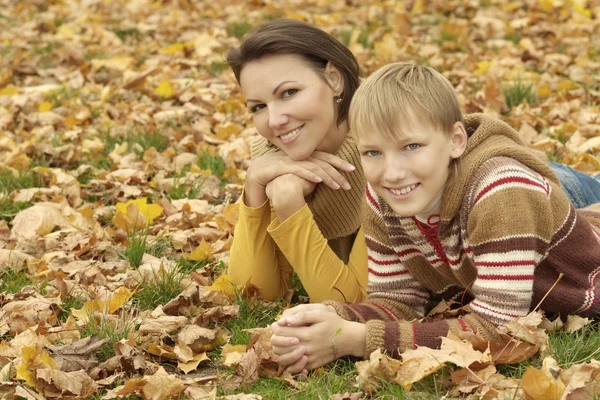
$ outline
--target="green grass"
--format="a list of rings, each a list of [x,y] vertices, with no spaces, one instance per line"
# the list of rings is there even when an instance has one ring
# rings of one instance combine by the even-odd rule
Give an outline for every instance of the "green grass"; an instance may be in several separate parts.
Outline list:
[[[186,259],[185,257],[180,257],[177,262],[177,265],[180,270],[185,273],[188,274],[199,269],[202,269],[210,263],[206,260],[198,260],[200,261]]]
[[[146,248],[146,253],[147,253],[155,257],[160,258],[166,255],[172,249],[171,242],[169,238],[164,236],[158,236],[160,237],[155,237],[148,241]]]
[[[5,194],[9,194],[18,189],[41,187],[45,187],[42,175],[35,171],[13,171],[7,168],[0,168],[0,193],[4,192]]]
[[[561,368],[566,368],[573,364],[586,362],[592,359],[600,360],[600,326],[596,323],[592,323],[575,332],[569,333],[560,331],[549,334],[549,352],[554,357]]]
[[[109,131],[100,136],[105,144],[104,156],[106,156],[114,150],[115,146],[124,143],[128,144],[127,152],[135,152],[140,158],[144,152],[153,147],[159,152],[161,152],[168,148],[170,143],[168,138],[157,132],[151,132],[141,131],[127,134],[126,136],[112,135]]]
[[[74,295],[72,292],[72,288],[62,300],[61,309],[58,315],[58,319],[63,322],[67,320],[70,314],[72,309],[81,309],[84,305],[84,301],[80,295]]]
[[[248,21],[244,20],[234,21],[229,23],[227,27],[227,32],[229,36],[234,36],[240,39],[253,27]]]
[[[165,304],[182,293],[185,288],[182,287],[182,281],[186,276],[185,272],[181,270],[176,266],[167,271],[161,268],[159,272],[154,275],[154,279],[148,282],[142,282],[136,291],[133,301],[136,306],[143,310],[152,310],[161,304]]]
[[[123,339],[127,339],[132,334],[136,334],[136,327],[134,321],[133,313],[122,310],[120,316],[113,320],[103,313],[98,316],[89,314],[89,319],[84,326],[79,328],[80,334],[82,338],[96,335],[101,339],[107,338],[110,340],[97,350],[96,355],[100,362],[105,361],[115,355],[114,344]]]
[[[146,252],[148,245],[147,239],[149,231],[148,227],[141,231],[134,229],[130,232],[128,229],[127,236],[127,245],[122,255],[123,258],[128,261],[131,267],[135,268],[140,267],[143,256]]]
[[[7,196],[2,196],[0,199],[0,220],[11,221],[15,217],[17,213],[34,205],[30,202],[16,202]]]
[[[526,83],[518,79],[512,83],[507,85],[503,85],[503,91],[506,101],[507,106],[511,109],[518,106],[526,101],[529,104],[534,104],[536,101],[536,97],[533,85],[532,83]]]
[[[171,200],[185,199],[194,199],[198,197],[202,192],[202,188],[205,180],[200,181],[194,180],[190,182],[186,178],[175,177],[173,185],[165,195]]]
[[[33,284],[33,281],[27,272],[27,268],[23,267],[19,268],[10,267],[5,269],[0,270],[0,293],[8,293],[13,294],[18,293],[25,287]]]
[[[200,169],[207,170],[211,170],[213,175],[219,178],[222,183],[226,183],[227,179],[225,177],[226,164],[222,157],[217,154],[212,154],[207,150],[203,150],[199,156],[197,165]]]
[[[223,325],[232,335],[230,342],[232,344],[247,344],[250,339],[251,334],[243,330],[246,329],[260,327],[264,327],[274,322],[276,316],[283,311],[283,303],[280,302],[270,303],[263,302],[257,299],[245,300],[238,291],[236,302],[239,306],[239,316],[231,319]]]
[[[130,37],[136,41],[139,41],[142,37],[142,35],[138,28],[127,28],[123,29],[117,27],[112,30],[121,40],[125,42]]]

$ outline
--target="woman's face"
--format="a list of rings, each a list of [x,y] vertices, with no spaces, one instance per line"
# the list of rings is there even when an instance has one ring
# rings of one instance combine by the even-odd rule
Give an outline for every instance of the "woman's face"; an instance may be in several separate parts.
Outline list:
[[[342,124],[338,127],[336,121],[337,114],[334,96],[339,95],[343,88],[343,79],[339,71],[329,63],[324,73],[330,84],[326,83],[323,76],[310,67],[299,55],[275,55],[262,58],[248,63],[242,70],[240,76],[240,85],[245,96],[248,108],[252,115],[258,133],[278,147],[294,160],[302,160],[307,158],[316,150],[334,153],[339,147],[347,132],[347,123]]]

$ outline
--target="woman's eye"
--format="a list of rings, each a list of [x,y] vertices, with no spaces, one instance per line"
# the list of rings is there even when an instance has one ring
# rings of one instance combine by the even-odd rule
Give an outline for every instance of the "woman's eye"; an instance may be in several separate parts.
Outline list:
[[[379,151],[375,150],[369,150],[365,152],[364,151],[364,155],[368,157],[372,157],[377,156],[381,154]]]
[[[299,91],[296,89],[288,89],[282,93],[282,96],[283,98],[290,97],[296,94]]]
[[[420,144],[412,143],[414,144],[410,144],[406,146],[406,149],[409,150],[415,150],[421,147],[421,145]]]
[[[251,107],[250,110],[251,113],[255,113],[259,111],[265,107],[265,105],[263,104],[258,104],[256,105]]]

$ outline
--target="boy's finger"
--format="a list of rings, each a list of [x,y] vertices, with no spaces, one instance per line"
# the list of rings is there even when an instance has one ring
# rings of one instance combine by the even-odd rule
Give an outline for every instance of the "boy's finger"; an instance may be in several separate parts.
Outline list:
[[[282,347],[288,347],[297,346],[300,342],[298,338],[294,337],[286,337],[284,336],[272,335],[271,339],[271,343],[273,346]]]
[[[305,351],[305,347],[301,346],[294,351],[278,355],[277,358],[277,363],[282,366],[286,367],[294,364],[304,356]]]
[[[293,364],[286,368],[287,371],[293,375],[300,373],[304,373],[304,371],[306,371],[305,375],[309,374],[305,367],[308,362],[308,357],[303,355],[300,359]]]
[[[312,310],[300,313],[299,313],[287,319],[288,326],[295,326],[310,325],[326,321],[337,317],[337,314],[328,311],[318,310]]]

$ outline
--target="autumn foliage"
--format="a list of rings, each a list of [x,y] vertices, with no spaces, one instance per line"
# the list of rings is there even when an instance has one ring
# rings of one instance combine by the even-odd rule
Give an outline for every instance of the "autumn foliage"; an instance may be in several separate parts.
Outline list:
[[[310,0],[234,1],[151,0],[27,1],[0,0],[0,291],[0,392],[7,398],[124,398],[169,399],[260,398],[245,392],[252,383],[266,377],[282,380],[292,393],[300,393],[307,383],[279,371],[270,347],[268,321],[245,334],[250,340],[232,342],[234,322],[256,307],[282,308],[257,300],[255,287],[235,288],[224,273],[237,217],[237,206],[255,133],[239,88],[223,60],[225,54],[249,28],[271,18],[288,17],[311,22],[333,34],[356,54],[365,75],[387,62],[409,60],[427,63],[445,74],[457,89],[464,112],[489,112],[511,124],[531,147],[589,174],[600,172],[600,3],[596,0],[449,0],[444,2],[408,1]],[[375,396],[385,383],[397,384],[408,392],[425,377],[446,368],[445,394],[456,397],[536,399],[581,399],[600,394],[600,363],[596,354],[568,365],[559,365],[548,350],[548,334],[558,329],[574,333],[590,322],[572,317],[564,324],[535,312],[498,329],[502,342],[490,344],[476,335],[446,338],[440,350],[419,348],[405,352],[399,361],[375,351],[368,360],[356,362],[355,391],[331,396],[340,400]],[[528,367],[520,377],[508,377],[498,372],[498,365],[520,363],[535,357],[542,367]],[[428,318],[438,318],[454,311],[441,306]],[[327,367],[314,374],[329,374]]]

